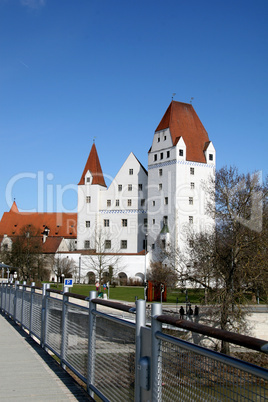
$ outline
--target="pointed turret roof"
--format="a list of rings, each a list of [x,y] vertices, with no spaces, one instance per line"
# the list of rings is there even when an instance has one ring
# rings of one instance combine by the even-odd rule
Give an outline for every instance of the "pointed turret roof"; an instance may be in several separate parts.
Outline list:
[[[174,146],[176,145],[180,137],[182,137],[187,147],[187,152],[186,159],[190,161],[206,163],[206,159],[204,153],[205,146],[209,139],[208,135],[192,105],[190,104],[174,101],[172,101],[169,106],[164,115],[155,132],[169,128]]]
[[[93,143],[89,156],[82,175],[78,185],[82,185],[85,184],[85,175],[89,170],[93,177],[93,179],[91,184],[96,184],[107,187],[106,186],[106,185],[103,175],[101,166],[96,148],[95,143]]]
[[[11,207],[10,212],[19,213],[19,211],[16,203],[15,200],[14,201]]]

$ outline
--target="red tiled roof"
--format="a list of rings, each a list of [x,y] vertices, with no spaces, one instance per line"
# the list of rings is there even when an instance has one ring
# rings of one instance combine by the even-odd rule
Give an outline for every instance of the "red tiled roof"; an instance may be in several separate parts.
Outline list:
[[[45,242],[43,244],[43,240],[41,238],[40,241],[42,241],[41,248],[42,248],[42,252],[48,254],[55,254],[57,251],[62,241],[62,238],[58,237],[47,237]]]
[[[107,187],[106,186],[106,185],[103,175],[101,166],[97,152],[96,148],[95,143],[93,143],[89,156],[82,175],[78,185],[82,185],[85,184],[85,176],[88,171],[90,171],[93,177],[92,183],[90,184],[96,184]]]
[[[195,111],[192,105],[175,101],[172,101],[169,106],[155,132],[169,128],[174,146],[176,144],[179,137],[182,137],[186,145],[186,159],[190,161],[206,163],[206,159],[204,153],[205,144],[210,140],[205,129]]]
[[[2,218],[0,222],[0,236],[5,234],[11,237],[20,235],[20,232],[23,227],[30,225],[36,228],[41,234],[46,226],[48,227],[49,231],[49,236],[61,237],[68,238],[77,238],[77,213],[34,213],[18,212],[14,212],[17,207],[13,202],[13,204],[10,211],[4,213]]]

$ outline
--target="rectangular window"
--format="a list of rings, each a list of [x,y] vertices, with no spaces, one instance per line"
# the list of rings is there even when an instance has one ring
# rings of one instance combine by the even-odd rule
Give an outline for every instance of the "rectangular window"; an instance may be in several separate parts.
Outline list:
[[[195,183],[193,182],[190,183],[190,188],[193,189],[195,188]]]
[[[122,227],[127,227],[127,219],[122,219]]]
[[[161,244],[163,249],[167,248],[166,247],[166,243],[165,239],[162,239]]]
[[[104,219],[104,227],[109,227],[109,219]]]
[[[213,161],[213,154],[209,154],[209,160],[212,161]]]
[[[107,200],[107,207],[111,207],[111,200]]]
[[[111,249],[111,240],[105,240],[105,249]]]
[[[87,183],[90,183],[90,177],[87,177],[86,180]]]
[[[189,223],[192,224],[193,224],[193,216],[189,216]]]
[[[158,137],[158,142],[160,142],[160,137]]]
[[[142,191],[143,187],[143,185],[142,184],[138,184],[138,190],[141,191]]]
[[[162,183],[159,183],[159,191],[162,190]]]
[[[154,157],[154,161],[157,161],[157,154],[155,154]]]
[[[132,184],[128,184],[128,191],[132,191]]]
[[[155,201],[152,201],[152,205],[155,206]]]
[[[87,249],[91,248],[90,247],[90,241],[89,240],[85,240],[84,244],[84,248]]]
[[[190,174],[193,175],[194,175],[194,168],[192,167],[190,167]]]
[[[183,149],[179,149],[179,156],[183,156]]]
[[[119,199],[116,199],[116,206],[119,206]]]
[[[170,156],[170,151],[167,151],[167,158],[171,157]]]
[[[163,219],[163,224],[166,225],[168,224],[168,216],[164,216]]]
[[[141,206],[145,206],[145,199],[141,199]]]
[[[122,191],[122,185],[120,183],[118,186],[118,191]]]
[[[91,203],[91,196],[86,196],[86,203]]]
[[[90,221],[86,221],[86,227],[89,228],[90,226]]]
[[[163,172],[162,169],[159,169],[159,176],[162,176]]]
[[[129,169],[129,175],[133,175],[133,169]]]
[[[127,240],[121,240],[121,249],[127,249]]]
[[[147,222],[148,224],[147,219],[147,218],[144,218],[144,227],[147,228]]]
[[[165,197],[164,201],[165,205],[168,205],[168,197]]]
[[[151,246],[153,251],[155,248],[155,244],[151,244],[153,245]]]
[[[164,135],[163,140],[166,141],[166,135]]]
[[[127,204],[128,206],[132,206],[132,200],[130,199],[128,199]]]
[[[193,197],[189,197],[189,205],[193,205]]]
[[[155,224],[155,219],[153,219],[152,222],[152,224]]]
[[[163,157],[163,152],[161,152],[160,154],[160,158],[162,161]]]

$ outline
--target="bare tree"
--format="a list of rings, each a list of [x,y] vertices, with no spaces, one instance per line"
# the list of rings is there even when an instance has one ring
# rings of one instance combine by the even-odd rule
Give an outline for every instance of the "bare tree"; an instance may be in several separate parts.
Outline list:
[[[23,280],[34,281],[40,281],[47,280],[49,275],[47,268],[46,270],[45,258],[42,252],[42,238],[38,230],[34,226],[30,225],[25,225],[21,230],[18,236],[16,236],[13,240],[12,246],[11,250],[6,251],[6,258],[7,262],[11,265],[19,268],[18,277]]]
[[[95,275],[98,282],[102,284],[103,280],[110,276],[111,278],[115,277],[118,273],[124,269],[121,262],[122,258],[121,254],[117,253],[119,252],[112,247],[112,243],[110,238],[108,234],[104,233],[100,227],[95,234],[94,242],[95,246],[95,250],[90,250],[89,254],[83,255],[82,262],[83,268],[93,271]]]
[[[57,277],[57,282],[61,278],[65,277],[66,278],[70,278],[76,275],[77,271],[77,267],[75,261],[71,258],[67,258],[69,257],[62,258],[56,255],[54,259],[53,270]]]
[[[208,301],[217,303],[221,330],[245,328],[241,305],[249,301],[249,294],[256,294],[267,300],[268,281],[267,244],[268,235],[267,228],[267,185],[261,185],[258,173],[250,175],[239,174],[237,169],[224,167],[216,173],[215,181],[207,189],[211,194],[211,201],[208,206],[208,213],[215,218],[215,229],[205,233],[188,233],[188,245],[183,254],[177,250],[173,250],[173,255],[169,257],[171,261],[176,260],[176,264],[184,262],[184,269],[179,270],[180,280],[201,286],[207,290]],[[228,353],[228,344],[223,342],[221,348],[222,353]]]

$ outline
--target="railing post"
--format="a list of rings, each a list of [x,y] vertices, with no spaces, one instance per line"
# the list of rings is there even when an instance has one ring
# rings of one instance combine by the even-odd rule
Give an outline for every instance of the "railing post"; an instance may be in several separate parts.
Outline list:
[[[46,283],[44,283],[42,287],[42,304],[41,323],[41,347],[43,348],[45,347],[46,337],[46,329],[47,311],[47,300],[46,290],[50,288],[50,284]]]
[[[32,335],[32,330],[33,314],[33,302],[35,290],[34,288],[35,286],[35,282],[32,282],[31,285],[31,294],[30,309],[29,326],[29,333],[31,337]]]
[[[26,281],[23,281],[22,288],[22,295],[21,310],[21,326],[23,330],[23,326],[24,318],[23,320],[24,316],[23,318],[24,308],[24,296],[26,284]]]
[[[9,296],[8,311],[9,317],[11,317],[11,292],[12,286],[10,282],[9,284]]]
[[[66,357],[66,342],[67,338],[66,327],[66,323],[67,307],[66,303],[68,302],[68,296],[64,294],[67,293],[69,291],[68,287],[64,287],[63,290],[62,309],[62,330],[61,349],[61,366],[65,369],[66,367],[64,363],[64,361]]]
[[[135,402],[137,402],[141,401],[141,394],[140,377],[140,373],[139,366],[140,368],[141,350],[141,345],[142,341],[141,336],[141,327],[144,327],[146,324],[146,300],[141,299],[136,301],[136,338],[135,342],[136,346],[135,355]]]
[[[161,368],[160,347],[160,340],[156,338],[156,333],[162,331],[162,324],[156,320],[158,315],[161,315],[162,311],[162,305],[157,303],[152,305],[151,325],[152,359],[152,367],[151,371],[152,375],[152,401],[157,402],[162,400],[162,379]]]
[[[17,303],[17,294],[19,283],[19,281],[15,281],[15,290],[13,304],[14,302],[14,320],[16,323],[16,319]]]
[[[87,391],[90,395],[92,397],[94,396],[94,392],[89,388],[90,385],[94,385],[95,365],[95,358],[96,354],[95,352],[96,330],[96,317],[94,313],[96,309],[96,305],[90,300],[97,298],[98,294],[97,295],[97,291],[90,291],[89,298],[89,321],[88,344],[88,359],[87,382]]]

